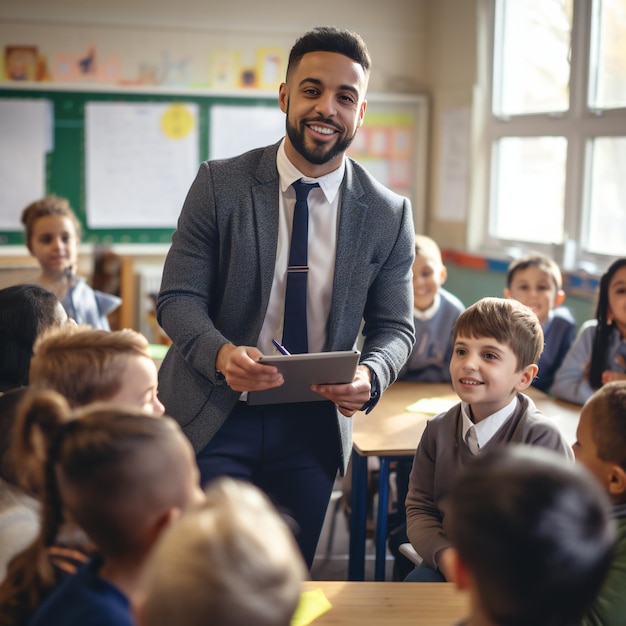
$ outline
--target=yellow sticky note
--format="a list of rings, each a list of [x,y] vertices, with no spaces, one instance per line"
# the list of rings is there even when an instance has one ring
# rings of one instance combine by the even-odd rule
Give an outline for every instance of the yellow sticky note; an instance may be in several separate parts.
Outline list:
[[[300,600],[295,612],[291,620],[291,626],[306,626],[312,623],[315,619],[329,610],[332,606],[326,597],[322,589],[314,589],[316,590],[305,591],[301,593]]]
[[[421,413],[434,416],[447,411],[458,402],[459,399],[435,397],[430,398],[423,398],[406,407],[406,412]]]

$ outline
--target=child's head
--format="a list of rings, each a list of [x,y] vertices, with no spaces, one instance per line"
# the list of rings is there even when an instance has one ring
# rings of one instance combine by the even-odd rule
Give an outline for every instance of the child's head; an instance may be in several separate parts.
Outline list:
[[[77,258],[77,251],[81,236],[81,225],[66,199],[50,195],[27,206],[22,213],[21,220],[24,225],[26,245],[31,253],[38,261],[44,273],[51,274],[61,274],[69,269],[75,269]]]
[[[28,385],[29,370],[33,347],[36,339],[42,332],[51,327],[59,326],[67,320],[67,315],[60,302],[53,293],[37,285],[22,284],[8,287],[0,290],[0,391]]]
[[[608,348],[612,332],[615,327],[622,336],[626,338],[626,258],[620,258],[613,262],[602,276],[600,281],[596,314],[597,324],[589,370],[589,381],[594,390],[602,386],[602,374],[604,370],[609,369],[608,358]]]
[[[537,316],[526,306],[515,300],[500,298],[484,298],[469,307],[457,318],[453,331],[454,350],[450,365],[452,385],[461,399],[470,404],[476,418],[485,417],[502,408],[511,401],[516,391],[521,391],[530,385],[538,370],[536,365],[543,348],[543,332]],[[482,405],[482,409],[478,411],[478,405]]]
[[[145,572],[143,589],[144,601],[138,611],[141,626],[173,626],[180,623],[189,626],[209,624],[216,626],[288,626],[299,599],[302,581],[308,574],[291,532],[266,496],[252,484],[225,478],[213,482],[207,490],[205,504],[189,512],[169,528],[155,548]]]
[[[576,460],[583,465],[598,479],[614,502],[620,504],[626,502],[626,381],[615,381],[606,384],[596,392],[583,406],[577,430],[577,440],[573,447]]]
[[[47,332],[36,341],[30,369],[30,382],[32,386],[52,389],[62,394],[72,407],[81,406],[96,401],[108,401],[135,407],[160,416],[165,411],[157,396],[157,368],[148,351],[149,344],[143,335],[130,329],[111,332],[84,326],[67,325]]]
[[[191,445],[175,421],[167,417],[156,418],[144,411],[103,403],[96,403],[73,412],[63,397],[52,390],[30,390],[20,406],[14,444],[21,458],[33,457],[45,464],[42,498],[42,525],[40,535],[34,543],[10,563],[0,599],[23,617],[35,610],[43,595],[55,584],[55,572],[47,556],[47,549],[55,544],[62,522],[71,520],[84,530],[106,560],[122,560],[128,567],[140,566],[160,533],[177,513],[200,500],[199,473]]]
[[[412,267],[413,277],[414,305],[415,309],[422,311],[426,310],[432,306],[439,288],[446,281],[447,271],[443,263],[440,250],[436,242],[430,238],[422,235],[415,235],[415,259]]]
[[[616,530],[610,517],[610,506],[606,497],[586,470],[574,464],[564,464],[562,457],[551,451],[537,446],[510,445],[483,452],[461,474],[450,495],[449,535],[457,555],[456,573],[458,587],[470,589],[473,617],[482,616],[485,622],[510,626],[563,626],[579,622],[583,612],[599,590],[611,560]]]
[[[565,293],[562,288],[562,276],[560,268],[550,257],[537,253],[531,253],[511,262],[507,274],[507,287],[504,291],[504,296],[517,300],[530,307],[536,314],[543,326],[548,320],[550,312],[553,308],[561,305],[565,299]]]

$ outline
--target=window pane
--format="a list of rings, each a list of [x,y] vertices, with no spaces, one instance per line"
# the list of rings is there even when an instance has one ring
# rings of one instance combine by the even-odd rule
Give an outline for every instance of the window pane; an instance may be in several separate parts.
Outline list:
[[[569,54],[572,25],[572,12],[573,0],[499,0],[496,9],[496,30],[494,58],[494,114],[505,116],[549,112],[563,112],[569,108],[569,77],[570,73]]]
[[[591,49],[590,92],[589,103],[592,108],[613,108],[626,107],[626,39],[624,35],[626,31],[626,0],[604,0],[595,2],[592,44]]]
[[[499,140],[494,153],[494,171],[492,177],[494,184],[494,204],[491,211],[490,235],[498,239],[559,244],[563,242],[564,195],[567,142],[564,137],[534,137],[530,138],[510,137]]]
[[[593,144],[593,154],[591,170],[591,188],[587,234],[587,250],[594,253],[621,256],[626,256],[626,178],[624,174],[624,163],[626,163],[626,137],[617,138],[596,138]]]

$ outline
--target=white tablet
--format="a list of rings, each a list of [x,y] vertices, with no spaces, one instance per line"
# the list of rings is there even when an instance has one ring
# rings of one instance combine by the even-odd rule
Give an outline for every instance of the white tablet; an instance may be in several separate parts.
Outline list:
[[[310,385],[315,384],[339,384],[353,382],[360,355],[360,351],[339,351],[333,352],[262,356],[259,362],[277,366],[284,378],[283,385],[268,390],[247,392],[247,403],[253,405],[300,402],[322,401],[327,399],[311,390]]]

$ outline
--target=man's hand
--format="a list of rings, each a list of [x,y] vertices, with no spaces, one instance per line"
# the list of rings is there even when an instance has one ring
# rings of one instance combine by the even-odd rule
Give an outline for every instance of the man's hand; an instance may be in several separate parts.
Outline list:
[[[311,389],[316,392],[335,403],[342,414],[347,417],[353,416],[370,398],[370,369],[362,364],[357,367],[354,379],[351,383],[334,385],[312,385]]]
[[[263,355],[256,347],[248,346],[235,346],[231,344],[226,344],[219,350],[216,361],[216,367],[225,377],[227,383],[231,389],[242,392],[247,391],[258,391],[272,388],[282,385],[284,381],[283,377],[275,366],[261,364],[257,361]]]

